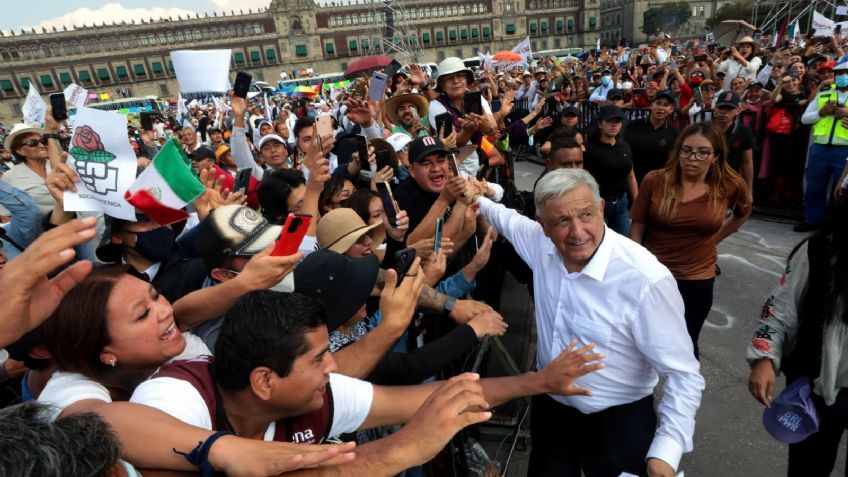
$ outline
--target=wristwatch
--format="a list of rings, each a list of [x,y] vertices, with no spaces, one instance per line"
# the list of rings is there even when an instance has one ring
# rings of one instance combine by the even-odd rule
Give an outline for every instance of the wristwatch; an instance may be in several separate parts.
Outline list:
[[[456,304],[457,300],[456,298],[451,297],[447,297],[444,303],[443,308],[448,313],[452,312]]]

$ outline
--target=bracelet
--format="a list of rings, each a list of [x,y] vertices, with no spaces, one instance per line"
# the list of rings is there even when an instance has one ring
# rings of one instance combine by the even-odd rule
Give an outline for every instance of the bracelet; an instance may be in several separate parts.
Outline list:
[[[202,477],[212,477],[215,471],[208,459],[208,453],[215,441],[221,437],[228,435],[233,435],[234,433],[230,431],[218,431],[210,436],[204,441],[200,442],[190,453],[184,453],[172,448],[173,452],[183,456],[193,465],[197,466]]]
[[[60,140],[59,135],[55,133],[49,133],[45,134],[42,134],[42,138],[47,139],[51,139]]]

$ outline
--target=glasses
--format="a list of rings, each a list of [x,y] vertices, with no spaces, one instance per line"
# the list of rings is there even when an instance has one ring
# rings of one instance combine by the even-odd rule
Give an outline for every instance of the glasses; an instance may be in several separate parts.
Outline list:
[[[714,87],[707,87],[703,88],[704,91],[715,92],[717,89]]]
[[[704,149],[694,150],[688,147],[684,147],[679,149],[678,153],[679,157],[688,159],[694,155],[695,159],[699,161],[705,161],[712,155],[714,151],[708,149]]]
[[[39,145],[46,145],[48,141],[44,138],[39,138],[41,139],[28,139],[22,142],[23,145],[30,147],[36,147]]]

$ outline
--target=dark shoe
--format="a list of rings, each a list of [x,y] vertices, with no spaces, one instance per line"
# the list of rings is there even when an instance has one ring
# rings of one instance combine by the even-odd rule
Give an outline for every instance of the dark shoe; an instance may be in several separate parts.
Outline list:
[[[715,274],[716,276],[720,276],[722,272],[720,267],[717,263],[715,266]]]
[[[820,224],[812,224],[804,222],[797,225],[793,228],[793,231],[798,232],[809,232],[818,230],[820,228]]]

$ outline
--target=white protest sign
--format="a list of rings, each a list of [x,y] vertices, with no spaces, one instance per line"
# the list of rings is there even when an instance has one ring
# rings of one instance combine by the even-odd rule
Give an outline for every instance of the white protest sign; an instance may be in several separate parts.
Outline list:
[[[136,157],[127,137],[127,117],[117,112],[104,111],[83,107],[78,109],[75,119],[75,125],[67,162],[70,167],[79,175],[81,182],[77,187],[77,192],[64,191],[65,211],[87,211],[102,212],[108,215],[126,220],[135,221],[135,208],[124,200],[124,193],[135,180],[137,165]]]
[[[836,10],[836,14],[839,15],[848,15],[848,6],[838,6]]]
[[[228,91],[229,82],[228,78],[230,61],[232,50],[228,49],[220,50],[179,50],[170,52],[181,93],[216,92],[224,92]]]
[[[71,84],[67,86],[63,92],[65,97],[66,101],[73,104],[76,108],[80,108],[84,106],[88,96],[88,90],[76,84]]]
[[[30,81],[28,93],[22,108],[23,122],[29,124],[41,125],[44,124],[47,107],[46,103],[35,88],[32,82]]]
[[[532,62],[532,54],[530,41],[528,36],[523,40],[515,47],[510,51],[517,53],[521,55],[525,58],[525,62],[528,64]]]
[[[812,29],[815,30],[815,36],[824,36],[826,37],[834,35],[835,26],[835,22],[829,19],[823,15],[816,11],[814,11]]]
[[[214,96],[213,95],[212,99],[215,106],[216,110],[226,112],[230,111],[232,108],[228,105],[226,104],[226,100],[224,99],[220,99]]]

